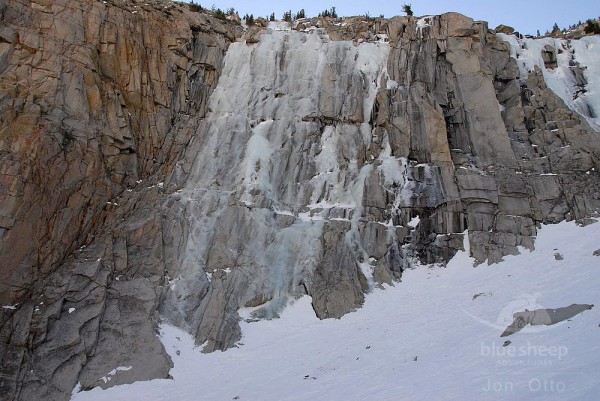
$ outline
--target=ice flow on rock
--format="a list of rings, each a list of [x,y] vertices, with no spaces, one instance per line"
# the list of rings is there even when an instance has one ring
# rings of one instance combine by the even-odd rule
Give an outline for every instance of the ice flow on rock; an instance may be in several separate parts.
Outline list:
[[[304,293],[312,295],[315,312],[321,317],[338,317],[362,304],[363,293],[371,284],[374,260],[364,249],[364,234],[358,229],[368,195],[365,191],[375,166],[363,156],[374,135],[370,120],[377,92],[387,75],[388,45],[380,43],[355,44],[349,41],[332,41],[319,31],[310,33],[270,31],[255,45],[232,43],[225,57],[224,70],[210,102],[210,113],[201,129],[208,134],[197,138],[201,143],[185,189],[178,194],[178,206],[189,222],[187,243],[178,270],[173,272],[164,308],[173,322],[196,331],[198,342],[208,341],[205,351],[225,347],[225,342],[213,340],[229,331],[228,341],[237,338],[238,308],[253,308],[253,316],[274,317],[291,297]],[[387,238],[380,256],[383,260],[401,257],[389,217],[374,230]],[[389,151],[382,169],[391,164],[401,168],[403,161],[390,156]],[[389,184],[398,185],[399,177],[390,177]],[[214,319],[223,320],[215,326]]]

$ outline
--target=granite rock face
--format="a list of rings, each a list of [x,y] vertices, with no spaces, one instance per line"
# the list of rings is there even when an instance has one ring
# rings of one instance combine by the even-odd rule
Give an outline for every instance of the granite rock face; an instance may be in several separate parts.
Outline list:
[[[171,363],[155,333],[162,320],[190,330],[206,352],[228,349],[240,339],[240,316],[252,319],[274,318],[290,300],[308,293],[319,318],[337,318],[361,306],[366,293],[376,286],[398,282],[404,269],[419,263],[446,263],[462,246],[466,229],[472,255],[480,262],[497,262],[522,247],[533,248],[538,224],[594,217],[600,206],[600,135],[548,88],[540,70],[522,71],[511,56],[510,46],[485,25],[453,12],[436,17],[337,21],[325,18],[303,20],[291,30],[280,24],[267,30],[247,29],[178,4],[159,1],[0,1],[0,300],[4,306],[0,311],[0,392],[6,400],[67,400],[77,382],[82,389],[167,377]],[[580,87],[585,87],[585,66],[578,65]]]
[[[0,358],[1,362],[0,391],[4,400],[67,399],[78,381],[83,389],[167,376],[172,364],[155,334],[166,260],[163,243],[163,224],[159,210],[167,189],[161,184],[173,173],[182,151],[207,111],[206,102],[218,80],[223,55],[239,28],[174,4],[161,1],[0,1],[0,275]]]

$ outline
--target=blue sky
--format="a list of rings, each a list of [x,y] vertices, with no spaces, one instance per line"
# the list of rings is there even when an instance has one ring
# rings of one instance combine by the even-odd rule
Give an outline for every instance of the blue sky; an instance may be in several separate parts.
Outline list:
[[[481,0],[477,1],[471,0],[407,0],[406,3],[411,3],[415,15],[439,14],[450,11],[456,11],[478,20],[485,20],[490,23],[490,27],[494,28],[501,23],[512,26],[524,34],[535,34],[538,28],[542,33],[551,29],[555,21],[561,28],[591,18],[596,18],[600,16],[600,0]],[[316,16],[319,12],[329,8],[334,5],[339,15],[363,15],[368,12],[372,16],[378,16],[382,14],[388,17],[396,15],[403,15],[402,8],[404,1],[376,0],[345,1],[331,0],[289,0],[285,1],[265,0],[193,0],[203,6],[210,7],[214,4],[218,8],[227,9],[233,6],[242,16],[246,13],[251,13],[255,16],[266,16],[274,12],[277,18],[281,18],[282,14],[287,10],[297,11],[304,8],[308,16]]]

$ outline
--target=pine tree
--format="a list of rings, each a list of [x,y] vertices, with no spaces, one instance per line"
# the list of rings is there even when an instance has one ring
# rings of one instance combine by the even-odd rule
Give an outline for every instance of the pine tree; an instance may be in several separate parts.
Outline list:
[[[325,17],[338,18],[337,12],[335,7],[330,8],[332,9],[326,10],[318,14],[319,17]]]
[[[194,3],[194,1],[192,0],[191,3],[188,4],[189,10],[195,12],[199,12],[203,11],[203,10],[202,6],[198,3]]]
[[[584,29],[584,32],[590,34],[600,34],[600,25],[598,22],[591,19],[586,20],[586,25]]]
[[[219,19],[224,20],[226,20],[226,15],[224,11],[219,8],[218,8],[214,10],[213,9],[214,16]]]

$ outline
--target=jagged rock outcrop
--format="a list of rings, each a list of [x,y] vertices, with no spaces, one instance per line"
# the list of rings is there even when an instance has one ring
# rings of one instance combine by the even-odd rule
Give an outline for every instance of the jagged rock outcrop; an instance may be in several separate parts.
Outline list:
[[[532,248],[538,224],[593,216],[600,206],[600,139],[582,116],[571,110],[547,87],[539,68],[524,74],[510,54],[510,47],[484,24],[454,13],[422,18],[362,19],[305,19],[291,31],[248,29],[166,1],[0,1],[0,273],[0,302],[1,393],[5,399],[67,399],[76,383],[83,389],[168,376],[171,364],[154,332],[161,319],[188,329],[208,351],[231,348],[241,336],[238,311],[245,307],[256,318],[275,318],[290,298],[309,293],[317,316],[337,318],[360,306],[372,287],[400,279],[402,270],[418,261],[444,263],[461,247],[467,228],[471,252],[478,261],[496,262],[521,247]],[[585,85],[584,66],[578,66],[581,85]]]

